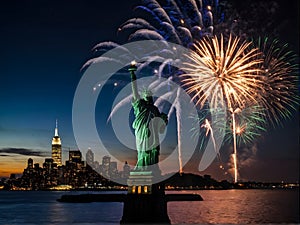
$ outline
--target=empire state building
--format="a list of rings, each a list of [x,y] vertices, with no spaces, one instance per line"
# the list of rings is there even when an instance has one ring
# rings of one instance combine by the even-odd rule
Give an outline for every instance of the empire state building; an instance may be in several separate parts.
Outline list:
[[[61,140],[58,134],[58,124],[56,119],[56,124],[54,138],[53,136],[52,143],[52,156],[53,162],[57,164],[57,166],[61,166],[62,164],[62,153]]]

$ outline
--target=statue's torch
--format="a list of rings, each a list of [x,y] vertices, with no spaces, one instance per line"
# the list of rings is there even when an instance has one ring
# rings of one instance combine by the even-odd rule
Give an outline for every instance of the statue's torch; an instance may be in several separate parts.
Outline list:
[[[133,99],[135,99],[136,100],[140,98],[137,90],[136,77],[135,72],[137,69],[136,65],[136,61],[132,61],[130,66],[128,70],[130,72],[132,85]]]

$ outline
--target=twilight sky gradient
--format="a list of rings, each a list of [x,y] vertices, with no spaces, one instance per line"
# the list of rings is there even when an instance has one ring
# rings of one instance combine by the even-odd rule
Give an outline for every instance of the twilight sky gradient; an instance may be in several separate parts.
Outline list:
[[[49,157],[51,153],[51,140],[54,133],[55,119],[59,119],[59,132],[64,150],[63,161],[67,159],[68,148],[77,149],[75,140],[72,131],[72,105],[74,92],[81,77],[80,68],[92,55],[90,51],[94,45],[100,42],[109,40],[118,41],[117,30],[120,25],[133,15],[132,8],[140,1],[136,0],[125,1],[121,0],[108,1],[92,0],[81,0],[77,1],[61,0],[3,0],[0,4],[0,26],[1,30],[0,41],[0,102],[1,106],[0,117],[0,176],[7,176],[11,173],[21,173],[26,165],[28,157],[32,157],[35,162],[43,162],[45,157]],[[249,146],[240,169],[241,177],[245,179],[261,181],[299,181],[299,112],[296,112],[292,120],[284,122],[282,127],[272,128],[251,146]],[[281,40],[289,43],[294,51],[299,55],[299,4],[297,0],[292,0],[290,5],[286,5],[286,1],[280,0],[283,18],[287,21],[286,27],[282,27]],[[223,175],[216,162],[204,172],[220,179],[231,179],[231,177]],[[224,149],[224,155],[228,155],[229,149]],[[223,161],[229,161],[225,157]],[[96,153],[98,149],[93,149]]]

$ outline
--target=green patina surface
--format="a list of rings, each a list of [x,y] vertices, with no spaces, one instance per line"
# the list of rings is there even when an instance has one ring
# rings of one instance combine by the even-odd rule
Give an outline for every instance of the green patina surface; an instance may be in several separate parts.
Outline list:
[[[132,104],[134,111],[135,119],[132,125],[135,131],[136,143],[136,147],[138,155],[135,170],[146,170],[148,166],[157,164],[159,162],[160,146],[159,137],[159,133],[163,133],[168,121],[167,115],[163,113],[160,113],[158,109],[154,104],[151,92],[147,90],[142,93],[142,99],[137,90],[136,76],[134,72],[136,71],[136,67],[132,66],[129,70],[131,74],[132,85],[133,99]]]

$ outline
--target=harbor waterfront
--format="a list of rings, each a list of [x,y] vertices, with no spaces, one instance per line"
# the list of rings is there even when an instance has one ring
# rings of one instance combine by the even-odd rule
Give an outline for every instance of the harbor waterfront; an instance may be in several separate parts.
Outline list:
[[[184,194],[192,194],[194,193],[202,195],[203,201],[193,202],[168,202],[168,214],[172,224],[204,224],[223,224],[228,223],[235,224],[280,223],[289,223],[296,224],[300,222],[299,217],[299,188],[295,189],[265,189],[237,190],[238,189],[224,190],[176,191],[166,191],[167,194],[177,193]],[[78,224],[119,224],[122,216],[123,203],[114,202],[112,203],[104,202],[82,203],[62,203],[57,201],[63,194],[95,194],[100,192],[87,192],[73,191],[69,192],[53,191],[0,191],[0,224],[69,224],[73,223]],[[100,193],[117,194],[127,193],[119,191],[116,192],[109,191]]]

